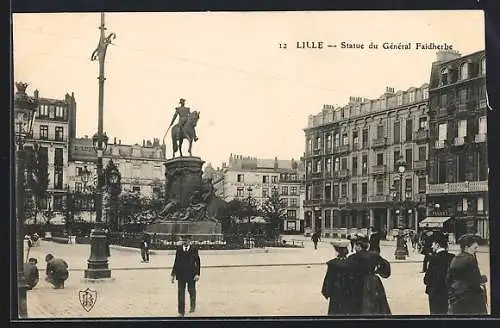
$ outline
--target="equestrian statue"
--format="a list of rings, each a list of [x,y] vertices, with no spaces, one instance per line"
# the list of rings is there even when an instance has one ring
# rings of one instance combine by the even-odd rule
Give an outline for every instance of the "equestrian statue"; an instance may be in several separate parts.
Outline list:
[[[192,151],[192,143],[198,140],[196,133],[196,127],[199,117],[199,112],[195,111],[191,112],[190,108],[185,106],[185,99],[179,99],[180,106],[175,108],[175,112],[170,124],[165,134],[164,139],[171,127],[171,133],[173,152],[173,157],[175,157],[175,154],[178,150],[182,158],[182,148],[183,140],[187,139],[189,143],[188,153],[192,157],[191,149]],[[177,117],[179,117],[178,123],[175,125],[173,125]]]

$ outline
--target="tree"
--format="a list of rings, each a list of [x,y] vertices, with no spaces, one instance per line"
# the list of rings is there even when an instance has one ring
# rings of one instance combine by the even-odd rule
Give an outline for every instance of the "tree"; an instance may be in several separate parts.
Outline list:
[[[262,205],[261,211],[265,219],[270,225],[270,233],[272,237],[277,239],[280,233],[281,224],[286,216],[286,206],[281,199],[277,190],[273,190],[273,192],[267,198]]]
[[[119,217],[127,223],[134,220],[136,215],[144,210],[144,205],[143,207],[144,202],[141,198],[139,192],[124,192],[119,195]]]
[[[28,200],[26,204],[26,218],[32,218],[34,223],[36,224],[38,214],[42,204],[47,199],[48,195],[47,191],[49,182],[48,163],[47,154],[41,151],[41,149],[36,143],[33,148],[29,147],[26,147],[25,152],[26,156],[25,160],[26,164],[26,199]]]
[[[117,167],[111,159],[106,166],[104,170],[105,183],[104,194],[105,204],[104,208],[106,213],[107,221],[108,225],[111,230],[118,231],[120,223],[119,220],[120,214],[120,207],[121,203],[120,199],[120,195],[122,192],[121,175]],[[112,181],[111,176],[116,177],[116,181]]]

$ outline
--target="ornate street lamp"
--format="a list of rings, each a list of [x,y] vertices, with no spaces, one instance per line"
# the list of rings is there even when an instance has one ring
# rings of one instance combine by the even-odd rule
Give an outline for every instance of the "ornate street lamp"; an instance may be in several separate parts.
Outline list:
[[[33,123],[38,105],[38,91],[34,91],[35,97],[29,97],[26,93],[27,83],[15,82],[17,90],[14,98],[15,132],[15,140],[17,145],[16,156],[16,166],[17,170],[16,175],[16,210],[17,246],[18,250],[17,263],[17,277],[18,299],[18,316],[21,318],[27,318],[27,302],[26,298],[27,287],[24,276],[24,229],[23,229],[25,218],[25,191],[26,187],[25,178],[25,155],[24,144],[26,140],[32,138]]]
[[[395,212],[398,216],[398,231],[396,248],[395,253],[395,258],[398,260],[406,260],[406,249],[404,243],[405,243],[404,236],[404,230],[403,232],[404,227],[403,200],[403,176],[406,170],[406,163],[402,157],[402,155],[396,163],[398,169],[399,177],[399,207],[400,209]]]
[[[91,253],[88,262],[88,267],[84,272],[84,277],[93,280],[107,278],[111,278],[111,271],[109,268],[107,256],[108,250],[107,236],[103,227],[102,218],[103,210],[102,206],[103,188],[104,183],[103,174],[103,154],[107,147],[108,138],[103,130],[104,91],[104,83],[105,79],[104,72],[104,67],[107,48],[117,36],[113,32],[106,36],[105,17],[104,12],[101,12],[100,37],[98,46],[91,55],[91,61],[98,61],[99,65],[99,76],[98,119],[98,131],[92,138],[94,150],[97,152],[97,186],[95,194],[96,216],[96,226],[91,233]]]

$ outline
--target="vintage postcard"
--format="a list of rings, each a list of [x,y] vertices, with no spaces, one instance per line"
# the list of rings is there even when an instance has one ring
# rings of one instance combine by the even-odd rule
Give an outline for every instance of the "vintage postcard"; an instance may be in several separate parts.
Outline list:
[[[488,187],[486,57],[484,12],[469,11],[363,11],[103,13],[13,14],[13,102],[16,149],[16,182],[17,286],[20,319],[138,317],[172,318],[280,316],[459,315],[490,314],[490,221]]]

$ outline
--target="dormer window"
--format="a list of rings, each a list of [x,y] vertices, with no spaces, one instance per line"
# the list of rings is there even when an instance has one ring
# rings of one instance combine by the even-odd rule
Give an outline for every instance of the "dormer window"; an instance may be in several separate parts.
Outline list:
[[[469,64],[467,63],[463,63],[460,67],[460,80],[464,80],[469,78],[469,69],[468,71]]]
[[[447,68],[445,68],[441,70],[440,81],[440,85],[444,85],[448,84],[448,77],[449,73]]]
[[[425,100],[429,98],[429,91],[428,87],[425,87],[423,90],[423,99]]]
[[[403,104],[403,96],[402,94],[398,94],[397,97],[397,105],[400,106]]]
[[[410,91],[408,95],[409,103],[411,103],[415,102],[415,93],[414,91]]]

